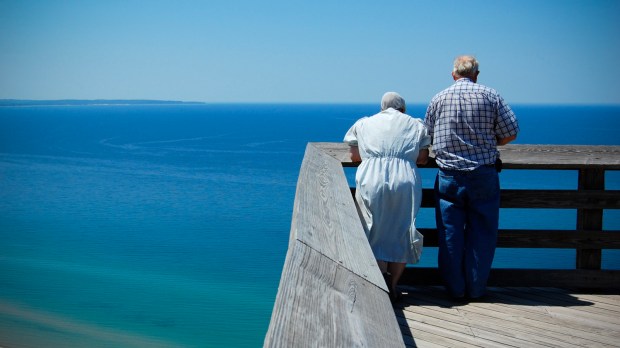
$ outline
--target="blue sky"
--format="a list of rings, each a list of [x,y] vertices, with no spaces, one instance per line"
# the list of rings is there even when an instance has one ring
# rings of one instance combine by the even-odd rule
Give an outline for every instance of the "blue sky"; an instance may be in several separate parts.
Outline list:
[[[620,61],[620,1],[576,0],[408,1],[313,0],[255,1],[116,1],[60,1],[0,0],[0,99],[156,99],[213,102],[301,102],[324,103],[377,102],[384,92],[391,90],[401,93],[409,103],[427,103],[434,94],[452,83],[450,74],[453,57],[463,53],[476,55],[481,63],[479,82],[497,89],[509,103],[537,103],[620,104],[620,71],[616,63]]]

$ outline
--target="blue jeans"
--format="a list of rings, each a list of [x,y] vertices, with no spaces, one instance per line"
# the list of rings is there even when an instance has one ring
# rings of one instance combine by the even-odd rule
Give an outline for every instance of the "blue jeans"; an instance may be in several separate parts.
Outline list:
[[[470,172],[445,170],[439,169],[435,183],[436,209],[436,218],[439,240],[438,264],[440,273],[448,291],[454,297],[468,296],[474,298],[484,295],[496,247],[499,213],[500,192],[498,175],[494,167],[484,166]]]

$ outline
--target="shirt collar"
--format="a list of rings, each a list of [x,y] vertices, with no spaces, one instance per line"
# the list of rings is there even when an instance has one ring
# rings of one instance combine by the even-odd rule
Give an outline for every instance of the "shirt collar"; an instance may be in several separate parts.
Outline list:
[[[455,81],[455,83],[464,82],[469,82],[473,83],[473,82],[470,78],[466,77],[462,77]]]

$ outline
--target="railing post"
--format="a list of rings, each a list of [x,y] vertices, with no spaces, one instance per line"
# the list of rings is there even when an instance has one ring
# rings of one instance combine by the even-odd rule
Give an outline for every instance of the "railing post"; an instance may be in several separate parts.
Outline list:
[[[579,169],[578,186],[578,190],[605,190],[605,170],[596,168]],[[603,209],[577,209],[577,230],[602,231],[603,225]],[[602,253],[601,249],[582,249],[578,248],[576,252],[576,269],[601,269]]]

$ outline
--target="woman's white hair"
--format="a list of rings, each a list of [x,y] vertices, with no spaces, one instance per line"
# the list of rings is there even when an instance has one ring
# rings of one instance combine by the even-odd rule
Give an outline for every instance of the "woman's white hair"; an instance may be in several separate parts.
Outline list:
[[[474,56],[465,55],[457,57],[454,61],[453,73],[461,77],[472,77],[478,72],[479,64],[477,60]]]
[[[405,100],[398,93],[394,92],[388,92],[383,95],[381,102],[381,111],[385,110],[389,108],[393,108],[400,111],[404,113],[406,108]]]

